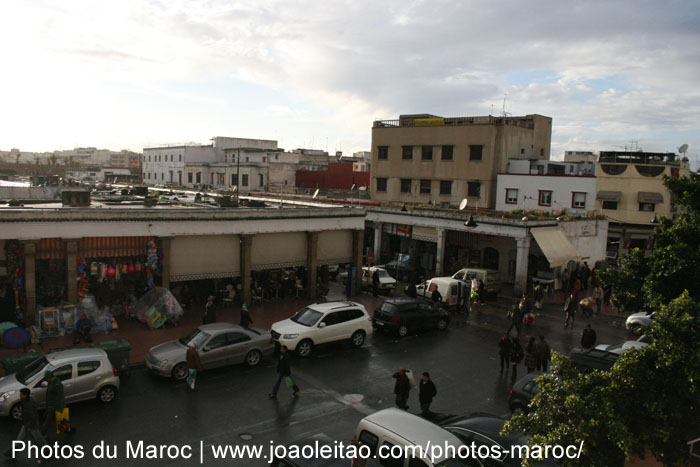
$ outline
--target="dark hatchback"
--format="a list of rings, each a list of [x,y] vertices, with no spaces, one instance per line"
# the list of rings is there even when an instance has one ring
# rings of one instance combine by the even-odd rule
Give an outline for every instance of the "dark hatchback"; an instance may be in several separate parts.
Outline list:
[[[533,372],[528,374],[516,382],[510,392],[509,403],[509,407],[513,413],[527,413],[529,410],[528,406],[534,397],[539,391],[538,386],[535,379],[545,373],[539,372]]]
[[[389,274],[392,277],[398,281],[409,283],[417,283],[420,278],[425,275],[422,267],[411,263],[404,263],[402,262],[397,264],[397,260],[392,260],[383,265],[377,266],[386,270]]]
[[[450,314],[446,310],[439,308],[435,309],[431,303],[422,300],[405,297],[385,300],[374,312],[372,320],[374,328],[395,332],[402,337],[406,335],[411,331],[436,328],[440,330],[444,330],[448,327],[450,320]]]

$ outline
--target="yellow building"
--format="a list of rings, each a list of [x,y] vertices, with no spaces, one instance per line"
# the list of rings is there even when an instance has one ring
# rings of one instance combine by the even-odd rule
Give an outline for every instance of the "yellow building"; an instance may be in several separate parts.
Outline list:
[[[606,215],[610,221],[608,237],[608,256],[613,259],[633,248],[639,248],[643,250],[650,250],[652,246],[649,238],[655,223],[662,217],[672,217],[676,211],[671,202],[670,194],[663,183],[663,175],[675,178],[689,175],[689,165],[687,159],[680,160],[672,153],[624,152],[613,151],[609,152],[601,151],[597,162],[596,179],[597,185],[596,210]]]
[[[442,118],[427,114],[401,115],[398,120],[383,120],[374,122],[372,132],[371,195],[375,200],[417,203],[459,204],[463,198],[468,198],[470,206],[492,209],[495,205],[497,173],[505,172],[508,159],[549,159],[550,153],[552,119],[541,115],[502,118],[489,116],[475,117]]]

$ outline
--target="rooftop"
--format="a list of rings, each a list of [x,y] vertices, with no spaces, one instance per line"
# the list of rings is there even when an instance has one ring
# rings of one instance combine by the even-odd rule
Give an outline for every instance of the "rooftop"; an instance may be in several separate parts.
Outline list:
[[[445,118],[428,114],[415,114],[411,115],[400,115],[398,120],[376,120],[373,124],[373,128],[394,127],[438,126],[491,125],[514,126],[531,129],[534,129],[534,119],[535,115],[509,117],[482,116],[462,117],[453,117]]]
[[[631,163],[638,164],[653,164],[680,165],[680,160],[675,153],[660,153],[644,152],[640,151],[636,152],[630,151],[601,151],[597,162],[604,163],[622,163],[627,164]]]

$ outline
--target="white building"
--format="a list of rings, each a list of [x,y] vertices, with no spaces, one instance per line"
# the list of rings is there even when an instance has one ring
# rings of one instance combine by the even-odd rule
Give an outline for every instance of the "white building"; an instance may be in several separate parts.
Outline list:
[[[296,182],[296,174],[299,164],[299,153],[281,152],[269,158],[269,185],[270,189],[285,187],[294,187]]]
[[[591,151],[565,151],[564,158],[564,162],[586,162],[595,163],[598,157]]]
[[[536,210],[556,212],[565,210],[573,214],[581,215],[595,209],[595,192],[596,188],[595,165],[587,163],[572,163],[552,161],[543,161],[509,160],[507,173],[501,173],[497,175],[496,211],[510,211],[517,210],[532,211]]]

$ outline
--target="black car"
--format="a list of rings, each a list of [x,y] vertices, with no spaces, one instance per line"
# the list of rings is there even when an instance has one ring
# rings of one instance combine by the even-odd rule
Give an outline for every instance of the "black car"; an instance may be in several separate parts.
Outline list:
[[[619,358],[621,354],[595,348],[586,349],[576,348],[571,350],[569,356],[574,366],[583,373],[589,373],[594,370],[609,371],[614,364]]]
[[[449,312],[441,308],[435,308],[431,303],[418,299],[403,297],[385,300],[374,312],[372,320],[374,327],[395,332],[402,337],[408,334],[409,331],[413,331],[421,329],[435,328],[443,330],[448,327],[450,320]]]
[[[410,263],[398,263],[398,267],[396,259],[385,264],[378,266],[386,270],[389,274],[392,277],[398,281],[416,283],[424,274],[423,268],[417,265]]]
[[[275,457],[269,465],[273,467],[351,467],[353,461],[348,458],[332,459],[328,459],[321,457],[317,458],[300,456],[294,456],[288,455],[281,458]],[[323,434],[315,434],[295,441],[286,446],[286,452],[292,452],[293,448],[298,448],[296,452],[302,452],[303,446],[309,446],[310,448],[328,446],[332,450],[334,446],[334,440]],[[380,465],[368,458],[365,465],[368,467],[380,467]],[[345,449],[347,449],[347,443],[344,443]],[[347,452],[344,449],[340,452]]]
[[[535,379],[544,373],[540,372],[533,372],[528,374],[516,382],[510,392],[509,403],[509,407],[513,413],[527,413],[529,410],[528,406],[533,398],[539,391],[539,389]]]
[[[488,446],[492,453],[496,449],[503,454],[500,458],[484,459],[484,465],[491,466],[519,467],[522,463],[520,458],[514,458],[510,456],[512,446],[524,446],[528,444],[530,436],[519,432],[511,433],[504,436],[500,434],[506,420],[493,416],[483,416],[463,415],[444,420],[439,424],[455,435],[466,445],[471,445],[472,441],[477,446]],[[535,464],[539,466],[556,466],[557,464],[550,460],[546,459]]]

